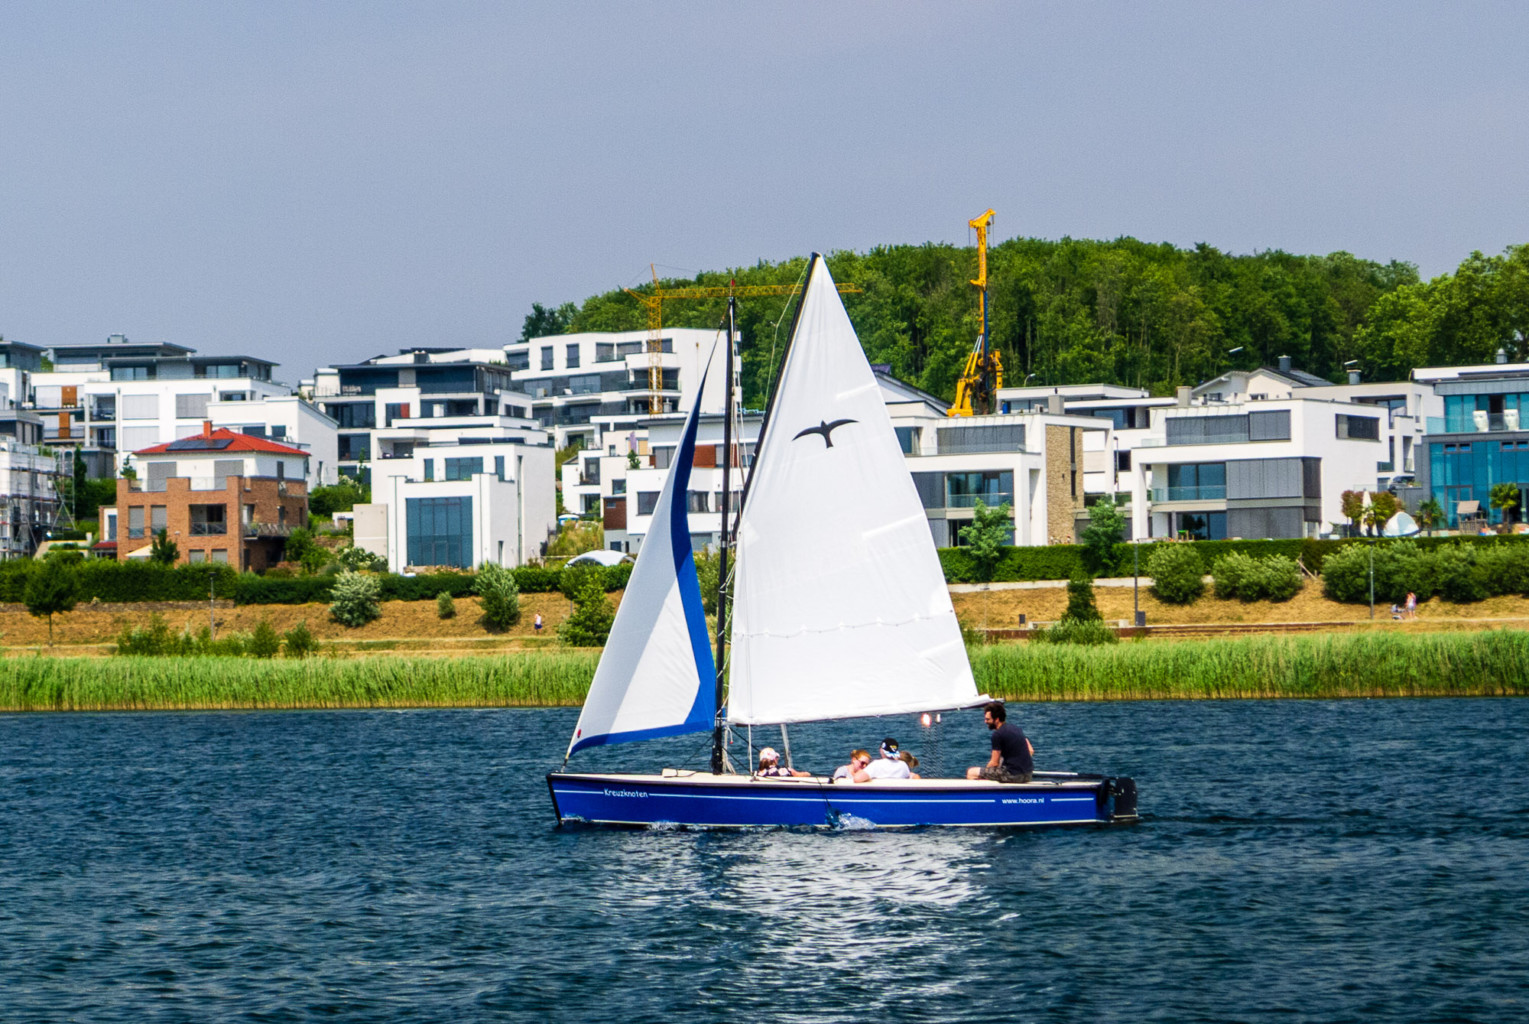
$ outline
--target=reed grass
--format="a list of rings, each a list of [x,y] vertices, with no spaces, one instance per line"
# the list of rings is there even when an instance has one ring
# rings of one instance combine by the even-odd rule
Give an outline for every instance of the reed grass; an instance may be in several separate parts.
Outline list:
[[[1410,697],[1433,696],[1504,696],[1529,694],[1529,633],[1512,629],[1473,632],[1404,634],[1363,633],[1173,641],[1153,640],[1107,646],[1033,645],[991,646],[970,651],[979,690],[1004,699],[1039,700]]]
[[[1529,633],[1512,630],[1453,633],[1367,633],[1172,641],[1156,640],[1104,646],[996,645],[971,650],[978,690],[1010,700],[1089,700],[1498,696],[1529,695]],[[377,657],[274,660],[217,657],[17,658],[0,661],[0,710],[158,710],[424,707],[568,706],[581,704],[598,660],[598,651],[554,651],[438,658]]]

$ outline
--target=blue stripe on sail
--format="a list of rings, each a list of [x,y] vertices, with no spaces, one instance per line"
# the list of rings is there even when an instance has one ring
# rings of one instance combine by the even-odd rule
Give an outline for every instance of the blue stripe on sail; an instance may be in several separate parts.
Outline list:
[[[698,389],[694,406],[676,455],[678,462],[670,509],[670,537],[678,584],[696,666],[699,684],[695,699],[683,725],[684,731],[701,731],[712,727],[715,719],[715,691],[716,669],[707,631],[706,621],[690,539],[688,519],[688,484],[693,460],[702,391]],[[724,526],[727,510],[722,510]],[[701,388],[706,384],[703,376]]]

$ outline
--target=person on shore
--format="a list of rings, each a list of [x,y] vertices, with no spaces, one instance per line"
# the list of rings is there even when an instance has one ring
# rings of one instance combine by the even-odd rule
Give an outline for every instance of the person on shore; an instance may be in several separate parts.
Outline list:
[[[762,777],[808,777],[810,773],[803,771],[798,771],[779,765],[779,753],[772,748],[767,747],[760,750],[759,763],[755,775]]]
[[[534,615],[533,628],[535,633],[538,634],[544,629],[544,621],[542,616],[539,612]]]
[[[1409,592],[1406,597],[1405,606],[1405,617],[1409,620],[1415,619],[1416,615],[1417,600],[1415,592]]]
[[[871,763],[872,759],[868,751],[861,749],[855,749],[851,754],[849,763],[834,770],[832,778],[836,781],[842,779],[853,779],[854,775]]]
[[[882,779],[916,779],[920,777],[911,770],[919,765],[916,757],[907,752],[902,752],[896,757],[875,759],[851,777],[855,783],[862,783]]]
[[[1006,722],[1006,709],[1000,701],[993,701],[984,706],[984,721],[991,734],[992,752],[988,764],[967,769],[967,778],[971,780],[982,779],[1003,783],[1022,783],[1031,781],[1033,773],[1033,746],[1018,726]]]

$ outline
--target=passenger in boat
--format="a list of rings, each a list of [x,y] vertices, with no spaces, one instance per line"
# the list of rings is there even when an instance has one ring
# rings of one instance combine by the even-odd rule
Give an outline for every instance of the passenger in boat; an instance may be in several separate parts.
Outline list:
[[[896,757],[884,757],[873,761],[852,776],[854,782],[861,783],[881,779],[898,779],[919,778],[911,770],[918,765],[917,759],[910,753],[904,752]]]
[[[880,756],[884,759],[891,759],[896,760],[899,756],[899,746],[897,741],[893,738],[887,737],[883,741],[879,749]]]
[[[836,781],[842,779],[853,779],[854,775],[871,763],[872,759],[868,751],[861,749],[852,751],[849,763],[838,768],[834,771],[832,778]]]
[[[810,773],[803,771],[798,771],[779,765],[779,754],[772,748],[767,747],[761,750],[759,758],[759,766],[754,775],[762,777],[809,777]]]
[[[982,779],[1004,783],[1022,783],[1031,781],[1033,773],[1033,747],[1018,726],[1006,722],[1006,710],[1001,702],[993,701],[984,706],[984,722],[991,733],[992,754],[987,765],[969,768],[966,777],[971,780]]]

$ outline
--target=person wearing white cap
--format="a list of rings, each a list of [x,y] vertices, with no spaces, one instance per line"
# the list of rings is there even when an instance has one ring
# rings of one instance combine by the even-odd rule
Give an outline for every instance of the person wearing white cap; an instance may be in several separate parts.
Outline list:
[[[803,771],[798,771],[779,765],[779,753],[772,748],[766,747],[760,751],[758,768],[754,775],[761,777],[809,777],[810,773]]]

